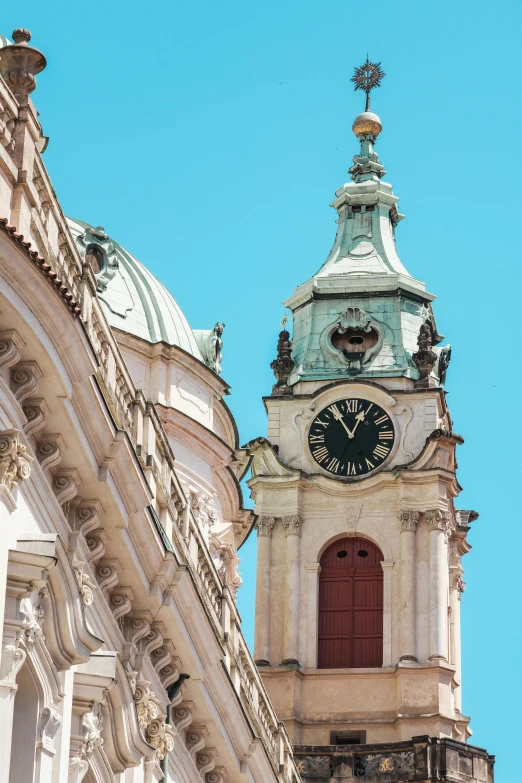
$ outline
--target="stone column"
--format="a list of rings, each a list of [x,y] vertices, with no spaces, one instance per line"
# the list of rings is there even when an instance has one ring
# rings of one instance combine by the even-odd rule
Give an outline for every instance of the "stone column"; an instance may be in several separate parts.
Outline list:
[[[460,603],[465,586],[465,583],[462,578],[463,573],[463,569],[460,563],[460,556],[458,556],[456,564],[450,568],[451,575],[450,588],[450,592],[452,652],[452,658],[451,662],[456,666],[455,678],[458,685],[454,692],[455,706],[455,711],[462,712],[462,685],[461,662],[461,639],[460,616]]]
[[[416,640],[416,610],[415,606],[416,590],[415,568],[416,564],[416,526],[419,520],[419,512],[414,510],[404,510],[401,514],[401,531],[400,540],[401,570],[401,616],[400,621],[401,635],[400,660],[417,661]]]
[[[271,555],[272,533],[275,523],[275,517],[261,516],[257,519],[256,526],[258,537],[256,595],[255,632],[254,655],[255,661],[258,666],[265,666],[270,665],[270,607],[271,585]]]
[[[283,517],[282,521],[286,539],[286,567],[287,571],[286,592],[284,607],[284,627],[283,664],[295,664],[299,665],[298,656],[299,603],[299,587],[300,543],[302,519],[298,514]]]
[[[449,526],[449,514],[438,509],[426,511],[426,519],[428,523],[430,540],[430,660],[447,660],[448,652],[447,625],[448,569],[448,558],[446,537]]]

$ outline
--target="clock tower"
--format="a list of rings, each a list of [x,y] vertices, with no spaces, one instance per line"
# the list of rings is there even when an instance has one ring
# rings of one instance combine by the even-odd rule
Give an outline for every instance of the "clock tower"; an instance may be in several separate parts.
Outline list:
[[[367,62],[354,73],[355,88],[366,92],[366,110],[355,119],[352,129],[361,147],[349,171],[352,180],[337,190],[332,205],[338,213],[336,238],[327,259],[316,274],[298,287],[284,305],[293,312],[293,336],[283,325],[273,366],[277,381],[265,402],[268,418],[268,436],[249,443],[252,456],[251,489],[257,517],[258,548],[255,659],[274,706],[292,738],[303,779],[418,781],[439,780],[492,783],[493,757],[466,742],[471,734],[461,700],[460,609],[464,586],[461,559],[470,549],[466,536],[477,513],[457,508],[456,448],[464,441],[453,429],[444,389],[451,350],[437,328],[432,307],[434,296],[403,267],[396,250],[395,233],[403,217],[374,146],[382,128],[380,118],[370,111],[370,92],[384,76],[379,64]]]

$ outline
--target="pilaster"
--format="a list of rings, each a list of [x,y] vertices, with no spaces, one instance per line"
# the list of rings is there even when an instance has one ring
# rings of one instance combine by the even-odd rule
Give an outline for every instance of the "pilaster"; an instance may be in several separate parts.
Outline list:
[[[400,620],[401,632],[401,648],[400,660],[417,661],[416,642],[416,613],[415,609],[416,581],[415,577],[416,555],[416,528],[421,514],[415,510],[403,510],[400,517],[401,529],[400,542],[401,564],[401,616]]]
[[[258,666],[265,666],[270,665],[270,607],[271,585],[271,559],[272,534],[275,524],[275,516],[259,516],[255,524],[258,537],[257,571],[256,588],[256,606],[254,658]]]
[[[283,665],[293,664],[298,666],[299,600],[300,563],[300,546],[302,519],[298,513],[282,517],[282,523],[286,539],[286,593],[284,607],[284,628]]]
[[[448,563],[447,540],[449,528],[450,517],[448,512],[438,508],[426,510],[425,515],[429,530],[430,548],[430,661],[447,660],[448,654],[447,622],[448,608],[447,596],[448,592]]]

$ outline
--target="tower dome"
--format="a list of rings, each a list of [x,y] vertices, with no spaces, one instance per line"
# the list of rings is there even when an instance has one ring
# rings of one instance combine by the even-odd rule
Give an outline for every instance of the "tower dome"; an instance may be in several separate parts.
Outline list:
[[[103,227],[94,227],[80,220],[67,218],[68,224],[83,258],[89,257],[96,276],[98,297],[102,304],[110,325],[151,343],[163,342],[180,347],[198,359],[204,361],[193,332],[185,316],[172,295],[143,264],[118,243],[107,235]]]

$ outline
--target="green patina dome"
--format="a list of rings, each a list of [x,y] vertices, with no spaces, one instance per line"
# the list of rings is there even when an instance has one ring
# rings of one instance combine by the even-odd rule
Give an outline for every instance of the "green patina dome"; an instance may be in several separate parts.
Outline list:
[[[103,306],[110,325],[152,343],[164,342],[181,348],[199,359],[203,359],[194,334],[185,316],[171,294],[144,265],[119,244],[108,236],[102,227],[94,227],[77,219],[66,218],[82,256],[90,255],[96,273],[98,296]]]

